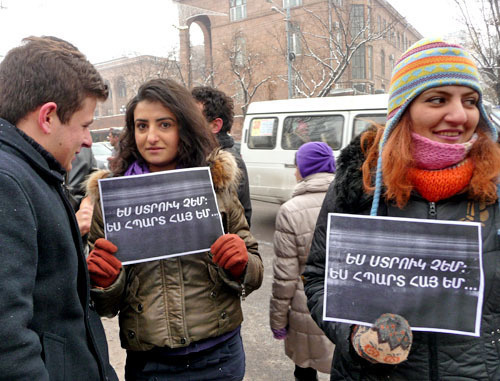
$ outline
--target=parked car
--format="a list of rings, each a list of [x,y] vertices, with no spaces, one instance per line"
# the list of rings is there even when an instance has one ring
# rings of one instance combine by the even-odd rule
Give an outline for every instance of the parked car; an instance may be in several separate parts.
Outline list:
[[[92,151],[96,160],[99,169],[108,169],[108,157],[112,156],[112,148],[110,144],[106,142],[94,142],[92,145]]]
[[[111,128],[103,128],[99,129],[93,130],[90,131],[92,138],[93,142],[107,142],[110,129]],[[110,127],[115,130],[122,131],[123,127]]]

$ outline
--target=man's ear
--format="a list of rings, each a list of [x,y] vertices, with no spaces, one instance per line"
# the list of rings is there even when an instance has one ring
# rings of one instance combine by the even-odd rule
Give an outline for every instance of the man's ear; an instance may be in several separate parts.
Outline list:
[[[217,118],[210,122],[211,131],[214,135],[215,134],[219,133],[223,125],[223,122],[221,118]]]
[[[45,134],[50,134],[55,118],[58,118],[56,113],[57,109],[57,104],[54,102],[49,102],[42,105],[39,110],[38,115],[38,124],[39,126]]]

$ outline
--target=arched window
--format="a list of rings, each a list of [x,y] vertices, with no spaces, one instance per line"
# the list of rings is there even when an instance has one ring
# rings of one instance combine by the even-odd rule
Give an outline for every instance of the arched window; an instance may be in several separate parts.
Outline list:
[[[126,98],[127,94],[126,83],[123,77],[118,77],[116,81],[116,84],[117,94],[119,98]]]
[[[111,83],[107,80],[105,80],[105,85],[107,86],[108,90],[108,95],[109,93],[107,100],[111,100],[113,95],[112,94],[112,88]]]
[[[384,77],[385,77],[385,54],[384,50],[381,50],[380,60],[381,58],[380,64],[381,76]]]

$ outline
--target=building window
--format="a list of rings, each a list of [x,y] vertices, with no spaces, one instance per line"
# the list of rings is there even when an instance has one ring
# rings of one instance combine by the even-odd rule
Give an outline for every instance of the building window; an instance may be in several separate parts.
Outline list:
[[[365,47],[363,44],[362,46],[358,48],[352,57],[352,79],[363,79],[367,78],[365,73],[366,67]]]
[[[393,54],[390,54],[389,57],[389,65],[391,70],[391,72],[394,67],[395,59]]]
[[[109,100],[113,99],[113,92],[111,87],[111,83],[107,80],[105,80],[104,83],[107,87],[108,89],[108,99],[105,100]]]
[[[364,5],[362,4],[355,4],[351,6],[351,13],[350,17],[351,23],[351,36],[354,36],[353,37],[357,35],[363,30],[365,26],[364,11]]]
[[[126,85],[125,81],[123,77],[119,77],[116,82],[116,84],[117,94],[119,98],[126,98],[127,96],[127,92]]]
[[[247,0],[230,0],[230,20],[233,21],[244,19],[247,17],[246,8],[246,6]]]
[[[373,48],[372,46],[368,46],[367,49],[367,70],[368,78],[369,80],[373,80],[373,57],[372,59],[373,53]]]
[[[380,66],[380,72],[382,77],[385,77],[385,54],[384,50],[381,50],[381,54],[380,59],[381,57]]]
[[[378,31],[378,33],[381,34],[382,32],[382,22],[381,17],[379,14],[377,17]]]
[[[300,6],[302,5],[302,0],[283,0],[283,8],[284,8],[291,7],[289,8]]]

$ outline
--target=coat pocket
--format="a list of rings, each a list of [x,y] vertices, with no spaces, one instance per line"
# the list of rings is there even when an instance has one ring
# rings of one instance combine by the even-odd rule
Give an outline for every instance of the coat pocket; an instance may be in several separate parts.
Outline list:
[[[42,336],[43,355],[46,368],[51,381],[65,380],[65,351],[66,339],[52,333],[45,332]]]

